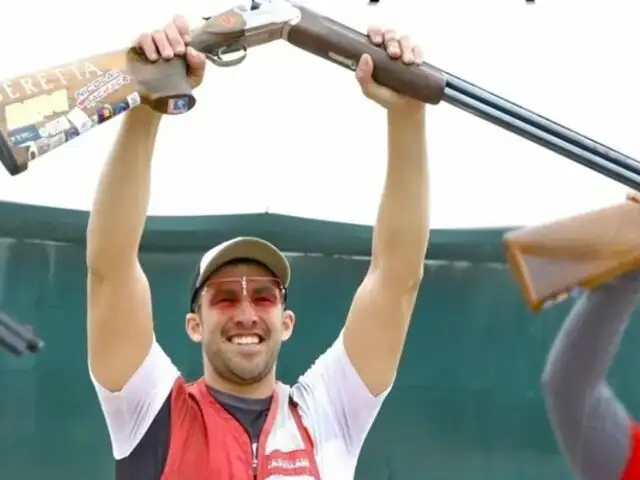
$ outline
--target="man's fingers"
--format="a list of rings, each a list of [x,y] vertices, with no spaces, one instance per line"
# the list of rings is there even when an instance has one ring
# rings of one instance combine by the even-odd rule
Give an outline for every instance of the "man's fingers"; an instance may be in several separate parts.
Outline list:
[[[136,40],[135,45],[139,51],[145,55],[150,61],[156,61],[159,57],[159,53],[156,46],[155,42],[150,34],[143,34]]]
[[[189,46],[186,49],[186,61],[188,68],[189,76],[194,85],[199,85],[201,82],[204,76],[206,64],[206,59],[204,54],[195,50],[193,47]]]
[[[393,29],[385,29],[383,33],[385,43],[388,43],[389,41],[396,40],[397,38],[397,32]]]
[[[413,64],[415,60],[414,56],[414,52],[412,44],[410,37],[405,35],[401,37],[399,41],[401,52],[402,57],[402,61],[406,64]]]
[[[180,55],[184,54],[185,50],[185,44],[176,24],[173,23],[166,26],[164,30],[169,44],[175,54]]]
[[[420,46],[416,45],[414,45],[412,49],[413,49],[414,63],[418,65],[421,65],[424,61],[424,57],[423,52]]]
[[[170,60],[177,56],[184,56],[188,67],[188,74],[192,85],[196,86],[201,83],[205,71],[206,63],[206,59],[205,55],[197,51],[192,47],[187,45],[191,42],[189,27],[185,18],[181,16],[175,16],[173,21],[164,27],[164,29],[155,31],[150,34],[143,34],[134,42],[134,46],[141,54],[146,56],[151,61],[156,61],[161,58],[166,60]]]
[[[173,18],[173,22],[179,34],[182,38],[185,43],[188,43],[190,40],[190,29],[187,21],[184,16],[179,15]]]
[[[368,55],[363,55],[361,58],[356,71],[356,75],[362,91],[366,97],[373,100],[382,105],[387,105],[394,94],[392,91],[378,84],[372,77],[374,66],[372,58]]]
[[[153,40],[159,53],[164,59],[168,60],[174,57],[174,52],[169,42],[166,34],[164,30],[159,30],[152,33]]]
[[[380,27],[374,26],[368,28],[367,34],[371,42],[376,45],[382,45],[384,41],[384,35],[383,31]]]
[[[373,70],[373,62],[371,58],[367,53],[361,56],[356,69],[356,77],[360,83],[362,85],[372,81],[371,77]]]
[[[378,86],[372,77],[374,65],[372,58],[366,54],[361,57],[356,70],[356,77],[365,96],[371,98],[375,94],[374,90]]]
[[[188,46],[186,49],[187,62],[190,67],[199,69],[204,67],[206,63],[206,59],[204,54],[196,50],[192,47]]]
[[[367,29],[367,35],[372,44],[384,48],[390,58],[399,60],[406,65],[421,65],[423,61],[423,54],[420,48],[414,44],[409,36],[399,36],[394,29],[384,29],[374,26]],[[413,101],[404,95],[377,83],[373,77],[374,65],[370,56],[363,54],[356,69],[356,77],[365,96],[388,109],[402,104],[408,100]]]
[[[388,54],[393,58],[399,58],[402,54],[396,31],[392,29],[388,29],[384,31],[384,43]]]

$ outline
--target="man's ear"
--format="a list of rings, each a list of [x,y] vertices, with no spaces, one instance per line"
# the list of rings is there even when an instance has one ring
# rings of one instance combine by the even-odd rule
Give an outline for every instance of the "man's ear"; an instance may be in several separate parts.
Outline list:
[[[290,310],[285,310],[283,317],[283,332],[281,340],[286,341],[291,337],[295,323],[295,314]]]
[[[196,343],[200,343],[202,341],[203,329],[200,315],[195,313],[188,313],[185,318],[185,327],[188,335],[190,339]]]

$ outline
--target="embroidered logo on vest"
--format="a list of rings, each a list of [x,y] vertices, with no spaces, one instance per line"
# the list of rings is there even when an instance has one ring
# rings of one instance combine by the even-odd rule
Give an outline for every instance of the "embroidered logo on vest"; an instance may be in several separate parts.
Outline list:
[[[277,407],[268,419],[265,431],[258,448],[259,466],[258,470],[260,479],[271,480],[320,480],[317,470],[312,443],[297,411],[296,407],[292,405],[289,386],[278,383],[276,394]]]

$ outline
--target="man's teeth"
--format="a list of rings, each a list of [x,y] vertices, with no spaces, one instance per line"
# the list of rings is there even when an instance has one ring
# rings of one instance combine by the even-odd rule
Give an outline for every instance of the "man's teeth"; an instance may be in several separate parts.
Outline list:
[[[235,344],[242,345],[250,345],[259,344],[261,339],[257,336],[253,335],[251,336],[235,336],[231,338],[231,342]]]

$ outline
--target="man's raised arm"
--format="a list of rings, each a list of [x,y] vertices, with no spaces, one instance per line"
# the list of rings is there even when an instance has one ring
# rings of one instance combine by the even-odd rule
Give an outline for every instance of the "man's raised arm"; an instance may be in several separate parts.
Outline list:
[[[160,119],[159,115],[144,107],[140,107],[127,114],[112,152],[102,172],[90,217],[87,234],[88,299],[88,345],[89,363],[93,376],[107,390],[120,391],[148,354],[153,338],[150,287],[138,261],[138,250],[144,226],[150,196],[151,159]]]
[[[359,67],[358,75],[365,94],[387,109],[388,125],[388,161],[386,178],[373,235],[371,265],[354,298],[344,329],[344,344],[349,359],[371,393],[376,396],[389,388],[395,376],[400,359],[422,276],[429,235],[429,203],[425,113],[424,105],[396,94],[374,83],[369,74],[371,65],[365,60]],[[369,34],[374,44],[383,41],[390,56],[402,56],[405,63],[422,62],[420,51],[405,38],[397,38],[394,31],[374,32]]]
[[[88,301],[88,342],[89,364],[93,377],[103,388],[113,392],[121,391],[149,354],[153,339],[151,296],[148,281],[138,261],[138,251],[144,227],[150,195],[151,161],[161,116],[144,106],[128,112],[114,147],[101,175],[90,218],[87,233]],[[185,55],[190,81],[195,88],[202,80],[205,64],[204,56],[187,45],[189,41],[189,27],[184,17],[177,17],[162,30],[140,36],[134,46],[152,62],[161,58],[168,60],[177,55]]]

